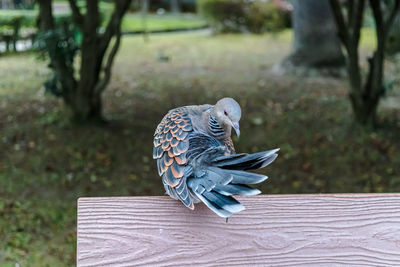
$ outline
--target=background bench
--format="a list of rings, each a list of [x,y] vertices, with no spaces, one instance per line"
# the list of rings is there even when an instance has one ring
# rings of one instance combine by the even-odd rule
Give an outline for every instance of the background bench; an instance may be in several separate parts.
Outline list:
[[[204,205],[198,205],[193,213],[179,202],[168,197],[134,197],[82,198],[78,199],[78,215],[77,266],[84,266],[241,266],[346,266],[352,265],[363,266],[400,266],[400,194],[329,194],[327,195],[267,195],[237,198],[246,206],[246,210],[230,218],[227,223],[207,209]]]

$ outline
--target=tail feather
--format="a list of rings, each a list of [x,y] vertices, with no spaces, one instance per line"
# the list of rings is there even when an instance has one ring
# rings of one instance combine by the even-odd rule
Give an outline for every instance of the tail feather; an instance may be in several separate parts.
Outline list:
[[[256,168],[258,169],[259,168],[263,168],[267,166],[275,160],[278,156],[278,154],[274,153],[273,154],[267,157],[260,167]]]
[[[196,193],[196,196],[209,208],[215,213],[219,216],[222,217],[226,218],[231,216],[233,214],[220,207],[214,203],[210,201],[201,194]]]
[[[207,191],[203,193],[203,196],[211,202],[213,203],[224,210],[225,210],[231,213],[235,213],[244,210],[244,206],[240,204],[237,200],[232,197],[222,195],[214,191],[210,191],[210,192]]]
[[[251,196],[256,195],[261,193],[261,191],[257,189],[254,189],[246,185],[234,184],[230,184],[226,185],[217,185],[214,189],[214,191],[218,192],[218,193],[226,196],[239,195]]]
[[[234,213],[240,212],[241,211],[245,209],[243,205],[242,205],[235,199],[233,197],[224,195],[219,193],[212,190],[213,191],[204,191],[202,194],[196,193],[196,196],[203,202],[213,211],[217,214],[222,217],[229,217]]]
[[[266,166],[276,159],[277,155],[276,153],[280,149],[275,149],[273,150],[266,151],[250,154],[238,154],[219,157],[213,160],[212,165],[218,167],[226,169],[235,170],[252,170],[264,167]]]
[[[268,165],[276,159],[277,155],[276,153],[279,149],[249,154],[236,154],[214,158],[209,165],[198,168],[193,172],[193,176],[187,179],[187,185],[195,197],[209,207],[213,212],[222,217],[229,217],[233,214],[246,209],[232,196],[237,195],[256,195],[262,192],[260,190],[249,187],[248,184],[256,184],[262,182],[268,178],[267,176],[245,171],[248,170],[262,168]],[[186,194],[181,195],[186,196]]]
[[[237,170],[230,170],[213,167],[209,167],[210,170],[222,177],[228,177],[230,178],[229,183],[238,184],[256,184],[265,181],[268,177],[264,175],[248,172]]]

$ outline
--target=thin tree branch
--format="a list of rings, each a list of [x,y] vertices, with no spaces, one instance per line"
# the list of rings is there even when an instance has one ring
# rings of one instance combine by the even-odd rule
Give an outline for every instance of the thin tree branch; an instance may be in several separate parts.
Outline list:
[[[352,39],[358,47],[359,40],[360,38],[360,31],[362,26],[365,3],[365,0],[358,0],[356,3],[355,11],[354,12],[353,17],[350,23],[351,23],[352,33],[351,32],[352,38]]]
[[[74,21],[74,23],[78,25],[80,28],[83,24],[84,18],[81,12],[80,11],[79,7],[77,5],[75,0],[68,0],[72,13],[72,17]]]
[[[349,49],[349,35],[348,26],[347,26],[339,3],[338,0],[330,0],[330,4],[332,9],[332,12],[335,18],[336,26],[337,24],[338,35],[347,50]]]
[[[95,89],[95,94],[99,94],[104,91],[104,90],[109,82],[111,77],[112,67],[113,62],[119,48],[120,45],[121,35],[120,27],[117,31],[116,35],[116,39],[114,44],[108,56],[106,61],[106,65],[104,67],[104,75],[103,79],[99,82]]]
[[[354,0],[350,0],[346,1],[346,3],[348,12],[346,13],[348,13],[347,20],[348,22],[352,20],[350,19],[352,18],[354,13],[353,14],[354,10]]]
[[[392,25],[396,17],[396,14],[397,16],[400,9],[400,0],[395,0],[394,7],[393,7],[391,12],[386,22],[384,27],[385,29],[386,35],[389,32]]]
[[[376,26],[376,34],[378,43],[378,47],[377,50],[379,50],[379,47],[382,46],[385,40],[386,32],[385,34],[384,24],[381,7],[380,6],[380,1],[378,0],[370,0],[369,2],[372,10]]]
[[[122,18],[130,6],[131,0],[117,0],[119,1],[115,1],[115,5],[113,13],[108,24],[104,33],[101,38],[100,48],[98,54],[99,52],[99,56],[103,56],[106,51],[112,38],[116,33],[121,24]]]
[[[105,88],[109,82],[111,77],[112,65],[120,45],[121,35],[121,26],[122,18],[130,6],[131,0],[123,0],[115,2],[115,7],[111,18],[108,24],[105,32],[101,38],[101,42],[98,54],[99,57],[104,55],[114,35],[116,38],[115,42],[107,58],[106,63],[103,69],[104,73],[104,77],[98,84],[95,89],[95,93],[101,93]]]

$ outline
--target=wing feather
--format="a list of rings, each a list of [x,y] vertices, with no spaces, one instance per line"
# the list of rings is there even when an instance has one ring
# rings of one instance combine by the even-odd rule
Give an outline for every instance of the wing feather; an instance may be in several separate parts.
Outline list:
[[[173,188],[179,184],[179,180],[185,175],[184,171],[187,161],[186,153],[189,148],[189,135],[193,130],[193,125],[184,108],[178,108],[173,110],[172,110],[167,114],[165,116],[158,126],[154,135],[154,141],[153,158],[157,160],[158,171],[164,182]],[[187,194],[182,195],[186,198]]]

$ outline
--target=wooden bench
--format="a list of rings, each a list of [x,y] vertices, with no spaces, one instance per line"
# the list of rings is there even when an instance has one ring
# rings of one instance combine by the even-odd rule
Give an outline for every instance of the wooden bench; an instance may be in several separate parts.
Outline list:
[[[13,19],[10,19],[12,20],[6,22],[6,21],[1,22],[0,26],[8,28],[8,29],[2,32],[0,32],[0,41],[4,41],[5,43],[7,53],[10,49],[11,51],[10,46],[12,43],[13,51],[17,51],[17,49],[16,42],[17,44],[20,29],[23,18],[21,17],[17,17]]]
[[[8,21],[0,21],[0,42],[5,42],[5,51],[7,52],[12,51],[17,52],[17,42],[19,41],[30,40],[32,45],[36,36],[37,30],[32,28],[22,28],[22,23],[24,19],[23,17],[17,17]]]
[[[218,217],[201,204],[197,205],[195,211],[191,211],[178,202],[167,197],[126,197],[82,198],[78,199],[77,266],[400,266],[400,194],[341,194],[307,195],[266,195],[238,198],[247,209],[227,220]]]

